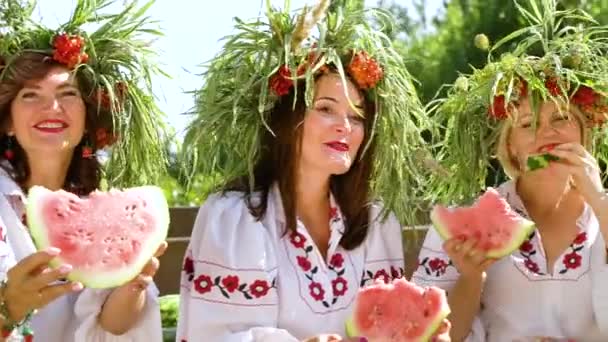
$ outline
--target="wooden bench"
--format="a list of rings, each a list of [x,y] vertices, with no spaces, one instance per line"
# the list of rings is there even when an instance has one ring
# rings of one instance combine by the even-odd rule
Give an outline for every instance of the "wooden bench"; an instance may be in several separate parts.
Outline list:
[[[180,275],[184,254],[188,244],[195,218],[199,208],[197,207],[175,207],[170,209],[171,222],[169,230],[168,243],[168,248],[165,253],[160,259],[160,268],[155,277],[155,281],[162,295],[179,293],[179,289]],[[426,226],[414,228],[404,228],[402,236],[404,244],[405,269],[406,277],[409,278],[417,265],[417,256],[427,228]]]

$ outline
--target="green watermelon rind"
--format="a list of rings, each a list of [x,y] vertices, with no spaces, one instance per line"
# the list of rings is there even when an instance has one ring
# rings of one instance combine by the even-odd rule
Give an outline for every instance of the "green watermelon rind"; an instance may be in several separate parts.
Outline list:
[[[556,156],[549,153],[542,153],[544,154],[532,155],[528,157],[526,163],[526,171],[533,171],[547,167],[552,161],[558,161],[559,157]]]
[[[448,317],[451,312],[449,305],[448,306],[447,301],[442,307],[437,316],[437,318],[430,323],[425,333],[418,339],[411,342],[428,342],[433,336],[440,327],[444,320]],[[347,337],[367,337],[361,335],[354,322],[354,319],[351,317],[345,324],[345,330]]]
[[[521,245],[527,238],[535,228],[535,223],[520,216],[518,218],[519,222],[517,232],[513,237],[511,243],[500,249],[489,251],[485,254],[486,258],[501,258],[510,254],[521,246]],[[452,238],[447,227],[447,225],[438,215],[438,208],[433,208],[430,214],[431,221],[435,229],[444,241]]]
[[[72,271],[65,277],[70,281],[82,283],[86,288],[95,288],[99,289],[116,287],[122,285],[135,278],[153,256],[159,246],[166,238],[168,233],[170,218],[169,210],[164,193],[159,187],[153,186],[143,186],[136,188],[131,188],[142,190],[146,195],[146,200],[149,206],[156,209],[153,210],[158,226],[163,228],[151,237],[148,242],[142,245],[142,251],[150,251],[147,253],[142,253],[136,261],[122,270],[114,270],[106,272],[99,272],[96,274],[89,274],[88,272]],[[45,233],[44,224],[42,220],[42,215],[38,213],[38,209],[36,205],[38,199],[44,199],[45,196],[54,192],[40,186],[33,186],[28,193],[28,199],[26,209],[28,220],[28,227],[32,238],[37,249],[42,250],[50,246],[50,243]],[[64,263],[59,256],[50,261],[49,265],[55,269]]]

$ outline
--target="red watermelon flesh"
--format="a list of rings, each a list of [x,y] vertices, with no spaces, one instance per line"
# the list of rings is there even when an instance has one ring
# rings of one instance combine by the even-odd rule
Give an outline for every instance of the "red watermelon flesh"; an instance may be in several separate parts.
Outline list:
[[[479,197],[477,203],[470,206],[448,208],[437,204],[431,212],[431,220],[435,228],[443,239],[447,240],[455,237],[474,238],[478,241],[476,248],[484,252],[487,258],[499,258],[510,254],[519,247],[535,227],[534,223],[515,212],[506,201],[495,189],[489,187],[484,194]]]
[[[371,342],[409,342],[428,341],[450,312],[445,291],[436,287],[421,287],[402,278],[386,284],[382,281],[378,281],[372,285],[359,290],[351,318],[346,325],[347,334],[352,337],[356,336],[365,337]]]
[[[81,282],[87,287],[96,288],[106,288],[122,285],[135,277],[154,254],[162,241],[166,238],[169,221],[168,207],[162,190],[156,187],[148,186],[128,189],[123,191],[113,190],[106,192],[97,191],[92,193],[85,199],[65,191],[51,191],[42,187],[33,187],[28,194],[28,220],[30,231],[37,248],[42,249],[52,246],[61,249],[61,254],[51,262],[53,266],[68,264],[73,266],[73,271],[68,275],[68,279]]]

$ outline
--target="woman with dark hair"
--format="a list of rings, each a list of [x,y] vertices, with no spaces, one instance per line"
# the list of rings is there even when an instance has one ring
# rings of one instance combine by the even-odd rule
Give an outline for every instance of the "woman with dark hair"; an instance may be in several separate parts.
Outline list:
[[[12,0],[0,1],[0,10],[12,21],[1,22],[4,35],[0,37],[0,132],[2,154],[0,158],[0,314],[1,340],[32,340],[34,333],[43,341],[55,342],[86,341],[161,341],[160,315],[156,298],[157,291],[151,279],[158,268],[158,260],[154,257],[136,278],[121,287],[106,290],[84,289],[82,284],[63,279],[72,270],[70,265],[49,269],[49,261],[62,252],[55,248],[37,252],[29,234],[25,209],[28,190],[35,185],[52,190],[64,190],[85,196],[99,188],[103,176],[112,185],[125,185],[148,181],[165,166],[154,161],[163,162],[160,131],[154,131],[160,121],[157,109],[141,89],[137,75],[147,72],[148,66],[143,64],[146,50],[126,54],[129,47],[146,43],[133,38],[141,29],[125,30],[120,21],[113,20],[119,15],[131,20],[137,18],[136,9],[131,6],[118,15],[98,17],[96,4],[80,0],[72,20],[57,31],[48,30],[28,21],[31,10]],[[79,22],[96,22],[105,30],[88,36],[78,29]],[[113,144],[105,176],[97,157],[97,151]],[[156,254],[161,255],[167,244],[162,244]],[[145,165],[140,161],[149,157]]]
[[[310,341],[335,340],[364,341],[364,337],[346,339],[345,324],[352,311],[358,289],[377,280],[388,282],[403,275],[404,266],[400,218],[411,212],[424,178],[424,172],[412,157],[423,148],[420,132],[428,123],[401,59],[382,34],[366,26],[366,15],[378,13],[357,10],[349,3],[326,14],[336,22],[324,19],[329,1],[323,1],[290,24],[288,12],[272,11],[268,13],[269,23],[255,22],[243,29],[211,64],[204,87],[198,94],[198,116],[188,133],[184,147],[194,149],[203,175],[220,175],[228,181],[221,192],[210,196],[199,211],[185,258],[182,275],[178,341]],[[308,33],[315,24],[322,30],[329,27],[323,40],[308,39]],[[402,190],[410,192],[412,197],[406,200]],[[447,324],[437,333],[446,332]]]

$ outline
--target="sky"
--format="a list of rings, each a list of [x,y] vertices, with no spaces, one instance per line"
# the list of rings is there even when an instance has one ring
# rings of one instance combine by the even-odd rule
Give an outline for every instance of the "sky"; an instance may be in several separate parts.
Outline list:
[[[199,75],[203,70],[201,64],[209,60],[218,53],[222,46],[221,38],[233,32],[234,18],[253,19],[264,12],[260,12],[263,2],[259,0],[157,0],[148,12],[149,16],[158,21],[164,36],[157,40],[154,46],[160,54],[159,60],[164,71],[171,75],[171,79],[160,76],[153,79],[154,92],[158,99],[158,106],[167,116],[167,120],[180,136],[191,117],[183,114],[191,109],[193,105],[192,95],[185,92],[196,90],[203,84],[203,79]],[[34,17],[43,24],[53,28],[69,19],[76,0],[38,0],[38,5]],[[436,13],[444,0],[427,0],[427,15]],[[314,4],[315,0],[291,0],[291,9],[301,8],[306,4]],[[394,0],[399,4],[411,7],[412,0]],[[279,7],[283,5],[284,0],[270,0],[274,6]],[[366,6],[377,5],[377,0],[366,0]],[[121,6],[127,0],[118,0],[114,5]],[[140,5],[148,2],[141,0]]]

